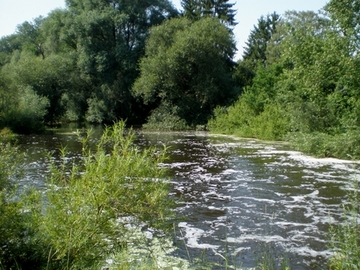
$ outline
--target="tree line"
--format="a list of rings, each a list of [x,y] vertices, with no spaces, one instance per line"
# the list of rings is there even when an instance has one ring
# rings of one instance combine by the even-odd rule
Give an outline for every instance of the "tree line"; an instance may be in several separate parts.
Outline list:
[[[241,136],[272,140],[288,140],[296,149],[321,157],[337,157],[349,159],[360,159],[359,115],[360,117],[360,79],[359,75],[360,61],[359,55],[360,43],[360,2],[351,0],[331,0],[320,12],[304,11],[300,12],[289,11],[281,16],[275,13],[261,17],[249,36],[243,57],[235,69],[234,78],[242,89],[242,93],[234,104],[228,107],[216,107],[215,117],[210,120],[209,127],[215,132],[224,132]]]
[[[221,100],[207,102],[206,92],[202,93],[201,77],[191,78],[199,69],[206,66],[204,62],[206,53],[212,53],[215,61],[219,61],[225,76],[216,75],[216,69],[202,72],[208,76],[209,91],[218,96],[220,84],[229,80],[235,48],[230,26],[234,24],[234,12],[227,0],[211,1],[183,1],[184,12],[179,13],[168,0],[141,0],[131,1],[119,0],[113,1],[67,0],[65,9],[54,10],[46,18],[38,17],[32,22],[25,22],[18,26],[16,33],[0,39],[0,90],[1,110],[0,127],[9,127],[16,132],[27,133],[40,130],[45,126],[70,121],[87,121],[93,123],[110,123],[123,119],[130,125],[140,125],[146,122],[148,118],[157,108],[170,106],[173,111],[181,110],[180,118],[190,111],[183,106],[190,107],[203,106],[203,109],[196,109],[196,120],[185,119],[188,125],[204,123],[214,105],[224,105],[227,97],[224,93]],[[149,98],[147,92],[150,86],[139,89],[150,72],[150,63],[146,64],[146,60],[155,62],[155,58],[160,59],[159,68],[163,63],[164,72],[173,71],[170,79],[167,73],[159,76],[169,80],[173,79],[171,89],[160,89],[157,97]],[[216,28],[219,32],[214,33],[210,42],[205,36]],[[174,96],[179,89],[185,90],[181,93],[182,100]],[[187,46],[186,43],[197,41],[197,46]],[[156,41],[163,45],[156,52]],[[173,91],[162,97],[158,96],[165,91]],[[200,41],[195,38],[200,32],[203,36]],[[175,70],[174,64],[183,70]],[[219,77],[213,82],[212,75]],[[195,89],[201,95],[194,94]]]
[[[54,10],[45,18],[40,17],[31,22],[20,24],[15,34],[0,39],[0,127],[10,127],[14,132],[29,133],[43,129],[45,125],[74,121],[86,121],[94,123],[112,123],[119,120],[126,120],[128,125],[174,130],[181,129],[208,128],[214,132],[233,133],[243,136],[275,140],[290,140],[306,151],[321,156],[335,156],[349,158],[360,157],[358,132],[360,108],[359,95],[359,54],[360,4],[353,0],[331,0],[320,12],[304,11],[290,11],[280,15],[275,12],[261,17],[248,37],[241,60],[234,62],[236,47],[232,30],[236,26],[234,4],[226,0],[183,0],[181,13],[167,0],[128,1],[122,0],[113,1],[67,0],[65,9]]]

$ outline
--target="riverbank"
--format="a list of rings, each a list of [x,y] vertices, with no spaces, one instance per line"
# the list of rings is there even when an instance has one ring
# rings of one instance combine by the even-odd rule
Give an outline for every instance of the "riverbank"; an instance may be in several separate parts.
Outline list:
[[[163,176],[170,181],[168,195],[177,202],[173,209],[180,220],[175,219],[171,233],[163,235],[149,226],[140,226],[144,238],[140,241],[130,237],[126,247],[140,245],[151,253],[137,253],[136,249],[129,256],[118,253],[113,259],[112,264],[102,263],[113,268],[119,260],[125,264],[126,258],[134,262],[126,265],[140,267],[141,260],[148,269],[156,268],[157,262],[152,255],[158,255],[157,247],[150,244],[151,241],[160,241],[169,253],[161,257],[161,265],[169,259],[169,264],[187,262],[190,268],[224,268],[234,266],[238,269],[255,267],[265,263],[260,260],[273,257],[278,270],[285,253],[291,269],[317,269],[317,265],[326,266],[333,253],[329,247],[328,226],[338,224],[343,218],[342,203],[347,202],[347,192],[353,189],[349,180],[360,174],[359,165],[350,161],[314,158],[292,150],[287,143],[266,141],[210,135],[203,132],[138,132],[134,143],[139,150],[151,147],[159,150],[167,148],[167,159],[157,165],[167,173]],[[47,134],[39,136],[20,136],[18,141],[20,150],[27,153],[26,176],[18,182],[44,191],[45,179],[41,177],[47,177],[50,163],[43,157],[45,152],[52,152],[52,161],[62,165],[60,153],[56,149],[66,145],[68,165],[81,160],[82,146],[73,132],[60,129],[59,133]],[[99,140],[98,136],[90,137],[93,146]],[[168,240],[175,245],[172,249],[164,244]],[[65,166],[69,171],[60,175],[71,175],[71,166]],[[96,177],[97,181],[108,177]],[[143,259],[137,260],[136,253]],[[184,269],[184,265],[178,269]]]

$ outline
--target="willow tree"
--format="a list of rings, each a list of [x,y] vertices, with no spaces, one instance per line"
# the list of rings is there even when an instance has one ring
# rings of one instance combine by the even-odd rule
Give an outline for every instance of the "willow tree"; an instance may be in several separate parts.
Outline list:
[[[177,14],[176,10],[168,0],[136,0],[130,1],[120,0],[115,1],[66,0],[67,9],[54,11],[45,23],[44,30],[47,34],[46,47],[51,53],[65,53],[75,59],[77,70],[73,72],[78,76],[74,80],[74,88],[66,94],[67,107],[74,111],[78,107],[84,108],[86,112],[86,119],[92,122],[109,122],[120,119],[134,120],[137,116],[141,117],[142,113],[140,104],[136,103],[129,90],[138,74],[137,62],[144,53],[145,42],[151,26],[159,24],[164,20]],[[84,114],[85,112],[77,112],[79,114]]]

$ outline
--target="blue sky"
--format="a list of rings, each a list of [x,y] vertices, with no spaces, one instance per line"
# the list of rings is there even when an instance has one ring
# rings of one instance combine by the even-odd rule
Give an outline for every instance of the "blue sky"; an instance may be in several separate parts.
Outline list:
[[[236,2],[235,8],[237,11],[236,19],[238,23],[234,30],[235,38],[237,43],[238,51],[236,58],[240,57],[242,53],[242,47],[245,46],[245,42],[250,32],[257,23],[258,18],[262,15],[266,15],[275,11],[280,15],[289,10],[303,11],[308,10],[319,11],[330,0],[234,0],[230,2]],[[14,33],[17,25],[25,21],[31,21],[40,15],[45,16],[52,10],[56,8],[65,8],[65,0],[0,0],[0,37]],[[173,0],[174,6],[180,9],[180,0]]]

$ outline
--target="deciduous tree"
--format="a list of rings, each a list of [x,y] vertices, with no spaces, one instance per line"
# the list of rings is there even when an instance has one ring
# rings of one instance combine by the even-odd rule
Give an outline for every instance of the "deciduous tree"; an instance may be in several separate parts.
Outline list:
[[[140,61],[140,69],[141,73],[133,88],[136,95],[141,96],[146,104],[169,104],[172,108],[176,107],[178,116],[190,125],[205,124],[215,106],[227,104],[236,94],[232,84],[231,73],[233,64],[231,60],[235,51],[235,44],[232,34],[215,18],[204,18],[193,23],[185,17],[181,19],[173,19],[153,29],[146,46],[146,56]]]

